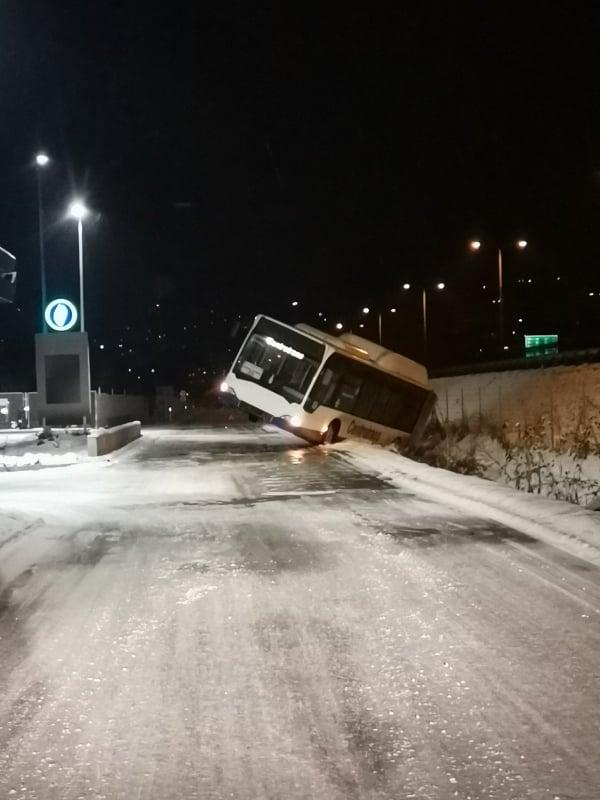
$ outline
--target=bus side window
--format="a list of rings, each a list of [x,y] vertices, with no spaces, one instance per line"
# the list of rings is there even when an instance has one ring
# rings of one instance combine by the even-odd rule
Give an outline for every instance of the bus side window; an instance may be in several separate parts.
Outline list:
[[[386,407],[391,397],[390,387],[387,381],[379,378],[375,380],[377,387],[374,402],[371,409],[370,418],[373,421],[380,424],[385,424],[384,419],[385,419]]]
[[[365,375],[361,388],[360,393],[355,405],[354,410],[355,415],[364,419],[371,419],[371,411],[375,402],[379,388],[376,380],[371,376]]]
[[[361,389],[362,381],[360,376],[351,372],[347,372],[342,378],[335,395],[334,407],[346,413],[352,413],[354,409],[355,403]]]
[[[328,395],[330,395],[334,387],[334,371],[328,367],[324,367],[319,376],[311,392],[310,396],[305,405],[305,409],[312,413],[319,405],[323,404]]]
[[[393,422],[394,427],[396,427],[407,432],[412,432],[420,414],[426,397],[426,392],[416,387],[405,384],[398,385],[398,401]]]

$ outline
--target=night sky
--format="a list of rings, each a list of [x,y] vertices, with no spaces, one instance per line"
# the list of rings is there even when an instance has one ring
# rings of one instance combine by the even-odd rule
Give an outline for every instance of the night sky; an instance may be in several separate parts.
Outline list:
[[[518,314],[527,319],[510,348],[518,355],[523,333],[559,332],[564,349],[600,344],[597,327],[600,285],[600,89],[599,20],[593,4],[502,4],[495,13],[491,4],[358,4],[246,3],[7,0],[0,5],[0,243],[19,259],[18,303],[0,307],[0,388],[33,388],[33,335],[41,325],[34,153],[42,147],[54,159],[44,175],[49,294],[78,298],[76,225],[62,217],[72,194],[83,196],[95,213],[85,222],[86,319],[92,341],[92,381],[128,388],[140,372],[140,386],[191,381],[191,372],[220,371],[241,331],[233,324],[260,312],[316,324],[318,311],[358,332],[361,306],[399,310],[395,317],[383,316],[387,344],[417,358],[421,355],[418,294],[400,289],[407,279],[415,286],[443,279],[449,288],[430,297],[430,363],[436,367],[493,356],[495,247],[504,246],[508,334]],[[465,246],[475,236],[485,243],[475,256]],[[522,254],[513,249],[518,237],[531,243]]]

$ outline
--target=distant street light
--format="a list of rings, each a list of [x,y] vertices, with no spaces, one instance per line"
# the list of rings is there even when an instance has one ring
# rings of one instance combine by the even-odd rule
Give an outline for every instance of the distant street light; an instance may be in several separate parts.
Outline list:
[[[337,322],[335,326],[337,330],[341,330],[343,328],[343,324],[341,322]]]
[[[80,294],[80,317],[81,321],[80,328],[81,332],[85,332],[84,301],[83,257],[83,234],[82,221],[89,214],[89,210],[81,200],[77,199],[71,202],[68,211],[68,216],[76,220],[78,224],[78,240],[79,262]]]
[[[364,314],[369,314],[370,310],[370,308],[368,307],[363,307],[362,312]]]
[[[499,246],[497,259],[498,271],[498,296],[497,300],[498,306],[498,325],[499,345],[503,348],[504,332],[504,317],[503,274],[503,259],[502,250]],[[529,245],[526,239],[520,239],[515,242],[515,246],[522,251]],[[480,249],[482,245],[481,241],[477,240],[471,240],[469,244],[470,249],[476,251]]]
[[[408,290],[411,288],[411,284],[407,282],[402,285],[402,287],[404,290]]]
[[[425,363],[427,359],[428,349],[428,308],[427,287],[423,286],[421,290],[422,302],[422,318],[423,340],[423,357]],[[433,287],[440,292],[446,288],[446,284],[443,282],[437,282]],[[410,288],[410,284],[403,284],[403,288]]]
[[[297,307],[299,304],[299,303],[296,299],[295,301],[291,301],[293,302],[291,303],[293,307]]]
[[[38,214],[39,239],[40,261],[40,267],[42,310],[42,322],[44,334],[47,332],[47,324],[45,320],[45,311],[47,303],[45,263],[44,234],[43,229],[44,225],[43,210],[42,183],[42,172],[44,167],[48,165],[50,160],[47,154],[40,152],[35,157],[37,180]]]

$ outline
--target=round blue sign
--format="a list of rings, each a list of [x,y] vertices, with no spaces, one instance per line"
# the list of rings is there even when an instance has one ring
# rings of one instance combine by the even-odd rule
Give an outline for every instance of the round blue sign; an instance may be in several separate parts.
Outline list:
[[[46,322],[51,329],[55,331],[65,331],[69,330],[76,324],[78,316],[77,310],[75,306],[71,301],[64,299],[55,299],[47,305],[44,316]]]

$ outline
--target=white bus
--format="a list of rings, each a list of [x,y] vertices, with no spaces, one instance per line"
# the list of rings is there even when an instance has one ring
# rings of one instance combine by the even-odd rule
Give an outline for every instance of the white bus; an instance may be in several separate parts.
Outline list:
[[[385,445],[397,439],[418,438],[426,423],[435,401],[424,366],[365,339],[349,333],[333,336],[304,324],[291,326],[258,314],[220,389],[225,404],[245,406],[251,415],[268,420],[311,442],[330,443],[346,438],[359,438]]]

